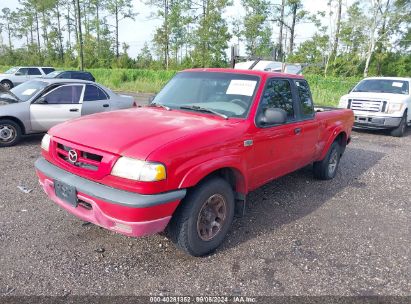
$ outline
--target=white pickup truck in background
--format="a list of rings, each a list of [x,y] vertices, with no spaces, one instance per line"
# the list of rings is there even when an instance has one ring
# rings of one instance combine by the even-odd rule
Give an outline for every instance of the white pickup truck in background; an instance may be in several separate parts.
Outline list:
[[[402,137],[406,130],[407,126],[411,125],[411,78],[385,77],[365,78],[355,86],[349,94],[342,96],[339,105],[340,108],[344,108],[353,109],[355,116],[354,128],[375,129],[387,129],[391,130],[391,136]]]

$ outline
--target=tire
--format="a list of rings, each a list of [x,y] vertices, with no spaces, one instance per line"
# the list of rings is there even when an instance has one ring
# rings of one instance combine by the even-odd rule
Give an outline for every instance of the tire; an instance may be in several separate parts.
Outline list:
[[[325,158],[321,161],[314,163],[314,177],[321,180],[331,180],[336,176],[340,162],[341,154],[342,149],[338,141],[334,141],[329,150]]]
[[[5,88],[9,90],[13,88],[14,86],[12,82],[8,80],[4,80],[0,82],[0,84],[4,86]]]
[[[22,133],[21,127],[15,122],[11,120],[0,120],[0,147],[8,147],[16,145],[21,139]]]
[[[223,178],[211,178],[201,183],[190,191],[177,210],[169,224],[165,232],[167,237],[181,249],[192,256],[204,256],[214,251],[223,241],[229,230],[233,220],[235,207],[234,200],[234,194],[229,184]],[[221,213],[216,212],[217,208]]]
[[[406,131],[407,127],[407,111],[405,111],[403,118],[402,118],[399,126],[391,131],[391,136],[396,137],[403,137]]]

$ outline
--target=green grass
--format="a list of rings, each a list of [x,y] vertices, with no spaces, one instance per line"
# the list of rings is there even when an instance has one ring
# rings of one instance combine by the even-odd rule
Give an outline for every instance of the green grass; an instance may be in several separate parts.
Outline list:
[[[311,89],[314,101],[317,106],[337,106],[339,101],[340,97],[348,93],[348,91],[354,87],[362,78],[327,77],[327,78],[317,75],[304,75],[309,84]]]
[[[97,82],[102,84],[114,90],[131,92],[148,93],[158,93],[164,85],[176,74],[176,71],[162,71],[131,69],[104,69],[100,68],[98,69],[88,69],[95,77]],[[336,106],[341,96],[346,94],[361,78],[325,77],[318,75],[309,74],[305,76],[310,85],[312,92],[314,101],[317,106]],[[0,66],[0,71],[5,71],[10,67]]]
[[[176,71],[160,71],[148,70],[126,69],[90,69],[89,71],[93,74],[97,82],[116,90],[145,93],[157,93],[176,73]]]

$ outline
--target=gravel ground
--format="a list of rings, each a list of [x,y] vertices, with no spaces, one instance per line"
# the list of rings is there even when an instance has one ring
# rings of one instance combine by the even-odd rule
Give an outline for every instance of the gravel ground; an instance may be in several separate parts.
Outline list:
[[[39,187],[32,164],[38,156],[41,136],[29,137],[19,146],[0,150],[0,295],[227,295],[406,295],[410,296],[410,213],[411,131],[405,138],[394,138],[378,132],[354,132],[352,142],[343,158],[338,176],[332,181],[314,181],[310,166],[278,180],[250,194],[248,198],[247,215],[237,220],[223,246],[214,254],[205,258],[195,258],[184,255],[161,235],[135,239],[118,235],[93,225],[86,225],[61,209],[48,199]],[[34,190],[27,194],[18,189],[19,184]]]

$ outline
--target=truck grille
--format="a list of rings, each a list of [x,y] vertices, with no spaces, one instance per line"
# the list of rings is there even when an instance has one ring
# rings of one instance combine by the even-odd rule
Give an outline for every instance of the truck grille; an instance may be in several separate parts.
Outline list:
[[[360,111],[377,112],[381,112],[383,107],[386,102],[387,101],[384,101],[362,100],[355,99],[351,100],[351,109],[354,110]]]
[[[57,143],[56,151],[59,158],[64,161],[74,166],[88,170],[94,171],[98,171],[100,165],[103,158],[103,156],[83,151],[70,147],[60,143]]]

